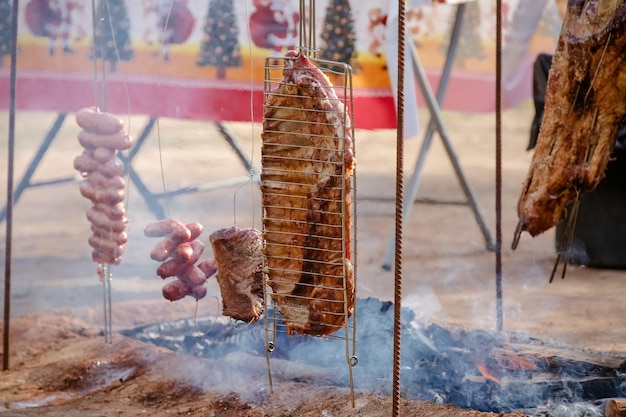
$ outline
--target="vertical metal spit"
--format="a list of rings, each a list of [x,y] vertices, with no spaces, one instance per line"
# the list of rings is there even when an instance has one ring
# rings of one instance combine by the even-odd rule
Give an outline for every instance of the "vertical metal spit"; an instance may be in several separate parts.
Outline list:
[[[342,212],[324,214],[344,219],[349,215],[352,223],[347,227],[343,220],[338,220],[342,226],[341,236],[342,259],[352,258],[351,272],[344,263],[343,276],[331,278],[341,279],[343,284],[343,303],[344,325],[325,337],[331,340],[343,340],[345,344],[345,357],[348,368],[352,407],[355,407],[353,374],[352,369],[358,362],[356,354],[356,287],[357,267],[356,263],[357,245],[357,235],[356,168],[346,166],[346,158],[340,158],[343,162],[342,172],[353,171],[349,183],[342,181],[341,200],[337,202]],[[304,0],[300,1],[300,52],[306,54],[312,63],[325,73],[332,82],[335,94],[344,105],[341,118],[343,125],[350,128],[345,129],[342,137],[335,136],[328,138],[336,141],[338,151],[344,154],[346,141],[352,138],[353,150],[354,154],[354,127],[350,120],[353,120],[352,74],[350,65],[344,63],[315,59],[315,0],[308,1],[308,11]],[[278,333],[287,333],[287,327],[281,320],[279,306],[275,303],[271,286],[273,270],[268,267],[268,245],[273,245],[264,240],[264,283],[266,354],[270,392],[273,392],[270,357],[276,346]],[[274,57],[265,59],[264,102],[274,92],[283,81],[283,62]],[[355,304],[350,317],[349,308],[348,278],[351,273]],[[262,213],[263,233],[266,234],[267,206],[263,202]],[[350,213],[345,213],[347,198],[352,202],[349,207]],[[303,300],[320,301],[320,298],[299,297]],[[295,143],[288,146],[305,148],[307,146]],[[324,298],[324,302],[332,303],[337,301]],[[308,17],[308,26],[302,17]],[[309,122],[299,121],[299,126]],[[319,112],[324,111],[317,109],[313,111]],[[320,162],[311,160],[307,162]]]

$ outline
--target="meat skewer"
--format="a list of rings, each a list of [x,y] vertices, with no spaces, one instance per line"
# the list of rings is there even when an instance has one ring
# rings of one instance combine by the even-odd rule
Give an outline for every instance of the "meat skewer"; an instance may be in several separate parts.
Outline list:
[[[351,205],[350,184],[354,163],[351,122],[329,79],[302,53],[290,51],[286,54],[283,82],[267,96],[264,108],[261,185],[264,210],[263,225],[263,237],[266,242],[267,282],[272,290],[271,296],[278,308],[290,334],[329,335],[347,323],[345,319],[352,314],[355,300],[351,253]]]
[[[87,213],[87,218],[91,225],[92,234],[87,241],[92,248],[92,260],[98,264],[97,272],[104,286],[105,334],[105,341],[110,344],[112,337],[111,332],[110,266],[121,263],[128,237],[125,231],[128,221],[126,217],[124,204],[126,183],[122,175],[124,168],[122,161],[116,157],[118,151],[132,147],[132,137],[125,132],[122,120],[110,113],[102,112],[94,107],[80,109],[76,114],[76,122],[82,129],[78,135],[78,141],[84,148],[83,153],[74,159],[74,168],[80,172],[84,179],[80,185],[80,193],[94,204]]]
[[[519,220],[514,236],[512,247],[516,248],[522,232],[526,231],[532,236],[536,236],[558,224],[567,216],[567,204],[574,201],[574,210],[580,197],[595,188],[602,178],[615,143],[619,129],[626,119],[626,73],[623,69],[626,59],[626,3],[616,0],[569,0],[562,29],[549,74],[545,100],[544,116],[528,174],[523,185],[517,208]]]
[[[207,263],[198,266],[204,271],[208,272],[217,270],[216,279],[220,287],[220,291],[222,296],[223,314],[238,320],[249,322],[256,322],[264,311],[262,266],[263,262],[261,232],[255,229],[241,229],[233,227],[218,230],[210,235],[210,241],[213,248],[215,259],[214,263]]]
[[[100,111],[95,108],[83,108],[76,113],[76,121],[82,129],[79,135],[79,141],[85,148],[83,153],[75,158],[74,166],[85,178],[79,187],[82,195],[92,201],[93,205],[87,213],[87,218],[92,224],[93,235],[89,240],[89,245],[93,248],[92,259],[99,264],[120,264],[126,242],[118,235],[125,232],[128,220],[125,216],[124,202],[126,182],[121,175],[124,169],[122,162],[115,156],[119,150],[128,149],[132,143],[132,139],[123,129],[123,122],[114,115]],[[124,144],[113,139],[117,137],[125,138]],[[97,151],[102,148],[108,151]],[[84,141],[85,136],[90,140]]]
[[[176,301],[190,295],[197,300],[204,298],[207,292],[204,285],[207,279],[215,273],[215,269],[201,267],[202,263],[196,265],[204,250],[204,244],[198,239],[204,229],[201,223],[195,222],[185,224],[175,219],[163,219],[145,225],[144,232],[145,237],[159,237],[163,238],[153,249],[150,254],[150,258],[161,263],[156,271],[157,275],[163,279],[176,278],[162,286],[162,296],[169,301]]]

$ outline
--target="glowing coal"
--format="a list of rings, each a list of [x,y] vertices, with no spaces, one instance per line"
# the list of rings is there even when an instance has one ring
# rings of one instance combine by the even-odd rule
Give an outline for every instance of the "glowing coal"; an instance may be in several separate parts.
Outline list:
[[[495,412],[521,410],[532,416],[602,416],[605,399],[624,396],[626,392],[626,358],[599,352],[585,351],[518,334],[504,334],[478,329],[447,329],[437,324],[419,325],[412,310],[404,309],[403,314],[401,389],[405,398],[417,398],[479,410]],[[154,324],[127,331],[126,335],[183,353],[214,359],[240,354],[265,356],[265,327],[263,321],[247,325],[222,317],[209,317]],[[390,395],[392,378],[393,304],[373,298],[357,301],[357,354],[360,362],[353,369],[356,390]],[[317,369],[325,369],[324,383],[331,382],[339,386],[348,386],[344,340],[287,335],[279,332],[271,359],[283,360]]]

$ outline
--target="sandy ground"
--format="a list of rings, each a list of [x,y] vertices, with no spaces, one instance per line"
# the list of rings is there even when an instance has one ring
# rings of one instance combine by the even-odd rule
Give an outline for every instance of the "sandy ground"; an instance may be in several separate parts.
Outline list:
[[[77,181],[27,189],[15,207],[13,216],[11,312],[16,323],[11,357],[17,384],[31,361],[40,358],[40,363],[63,370],[71,360],[67,357],[55,358],[42,352],[51,347],[57,350],[79,348],[83,359],[112,354],[96,334],[102,323],[102,289],[86,242],[90,232],[84,213],[91,204],[79,195]],[[503,293],[504,331],[521,331],[578,347],[626,353],[626,329],[620,322],[626,311],[622,298],[624,271],[570,267],[565,279],[547,283],[555,258],[553,230],[533,239],[524,235],[516,252],[509,250],[516,219],[515,204],[531,155],[526,149],[533,106],[529,103],[504,112],[502,170]],[[403,304],[425,322],[491,329],[496,328],[495,258],[468,205],[416,203],[408,216],[403,248]],[[162,119],[132,163],[135,170],[154,193],[199,185],[200,190],[159,199],[169,216],[185,222],[200,221],[208,232],[231,225],[260,227],[260,201],[257,187],[251,183],[215,188],[210,184],[248,174],[212,124]],[[395,131],[356,131],[357,181],[357,296],[393,300],[394,273],[383,270],[385,251],[394,227]],[[189,298],[173,304],[161,299],[162,281],[154,274],[158,265],[147,256],[156,241],[143,237],[143,226],[155,219],[135,187],[131,186],[128,199],[129,241],[123,264],[113,268],[113,325],[115,330],[176,318],[219,313],[219,292],[215,281],[208,281],[208,296],[197,304]],[[474,191],[491,236],[495,240],[495,150],[494,115],[443,114],[460,163]],[[425,164],[418,196],[421,200],[452,203],[466,201],[440,139],[436,137]],[[33,182],[75,176],[71,160],[82,151],[76,139],[77,128],[70,116],[35,173]],[[16,117],[15,173],[17,182],[55,116],[49,113],[23,112]],[[139,409],[175,409],[174,415],[310,415],[281,403],[274,411],[216,414],[189,409],[172,398],[158,406],[149,401],[127,408],[123,415],[142,415]],[[260,125],[229,123],[225,124],[258,168],[260,157]],[[20,320],[51,320],[54,325],[65,331],[52,332],[46,345],[20,351],[25,342],[19,328],[40,325],[20,324]],[[365,408],[321,415],[385,415],[390,399],[369,399],[365,402],[383,407],[368,413]],[[421,140],[406,141],[406,176],[412,172]],[[139,346],[116,334],[114,346],[132,358]],[[34,414],[16,410],[14,415],[69,415],[44,406]],[[6,172],[6,135],[0,136],[0,172]],[[146,120],[143,116],[126,120],[136,137]],[[462,415],[446,408],[439,414],[414,408],[410,415]],[[91,393],[91,403],[111,406],[106,396]],[[346,399],[327,392],[320,395],[330,403]],[[0,113],[0,132],[7,132],[7,113]],[[139,398],[117,388],[113,398]],[[186,392],[182,403],[196,403],[195,392]],[[144,372],[145,382],[161,371],[152,370]],[[84,415],[100,415],[92,408],[82,408]],[[63,387],[47,386],[39,389],[62,391]],[[427,113],[421,113],[420,122],[425,126]],[[73,403],[75,407],[87,407],[87,402]],[[0,395],[7,395],[10,387],[5,386]],[[22,400],[17,395],[3,401]],[[4,227],[1,247],[4,260]],[[170,355],[160,351],[149,355]],[[0,189],[6,196],[6,183]]]

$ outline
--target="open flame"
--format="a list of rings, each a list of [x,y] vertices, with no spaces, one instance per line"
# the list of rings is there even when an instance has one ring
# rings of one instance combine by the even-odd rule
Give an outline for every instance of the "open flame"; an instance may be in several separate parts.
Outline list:
[[[401,355],[403,396],[450,404],[482,411],[499,412],[524,411],[527,415],[546,416],[602,416],[604,399],[626,396],[626,358],[548,344],[538,339],[516,334],[507,335],[479,329],[467,330],[447,329],[435,323],[425,327],[416,323],[414,313],[406,308],[403,312],[403,331]],[[213,358],[235,355],[265,355],[265,332],[263,320],[242,328],[235,326],[229,319],[212,317],[207,319],[187,320],[142,327],[125,333],[130,336],[189,354]],[[354,386],[358,390],[387,395],[391,393],[393,312],[392,303],[370,298],[357,301],[357,345],[358,365],[353,368]],[[289,336],[279,332],[271,359],[301,364],[300,370],[316,370],[313,380],[323,374],[323,383],[348,386],[344,341],[306,336]],[[582,409],[586,410],[584,415],[572,412]]]
[[[486,365],[476,361],[471,362],[474,364],[483,377],[496,383],[500,386],[501,382],[500,379],[490,374],[486,366]]]

